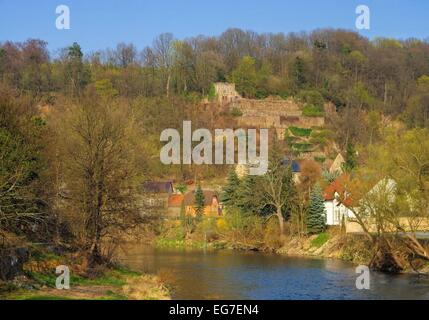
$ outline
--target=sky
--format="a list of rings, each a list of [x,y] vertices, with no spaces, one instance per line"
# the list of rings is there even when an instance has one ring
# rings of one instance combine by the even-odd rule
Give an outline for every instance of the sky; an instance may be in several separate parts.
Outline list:
[[[292,32],[309,31],[320,28],[340,28],[356,31],[369,38],[381,36],[402,39],[413,37],[423,39],[429,38],[429,0],[293,0],[218,0],[214,1],[196,0],[0,0],[0,43],[7,40],[16,41],[24,41],[30,38],[35,38],[47,41],[49,50],[53,52],[76,41],[80,44],[85,52],[115,47],[119,42],[133,43],[140,49],[151,44],[154,38],[161,33],[170,32],[179,39],[200,35],[219,35],[228,28],[236,27],[257,32]],[[55,23],[58,16],[55,11],[58,5],[67,5],[70,9],[71,30],[57,30]],[[355,11],[358,5],[367,5],[370,10],[370,30],[358,30],[355,26],[357,15]]]

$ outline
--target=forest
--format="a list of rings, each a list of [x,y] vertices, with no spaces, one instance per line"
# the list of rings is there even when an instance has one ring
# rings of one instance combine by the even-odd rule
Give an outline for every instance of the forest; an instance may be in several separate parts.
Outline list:
[[[266,176],[239,182],[228,166],[162,165],[159,158],[161,132],[169,127],[181,131],[183,121],[190,120],[196,128],[234,128],[237,115],[218,108],[202,108],[201,100],[213,101],[213,83],[232,82],[244,98],[263,99],[268,97],[293,98],[303,103],[308,115],[324,115],[324,105],[331,102],[336,112],[326,119],[326,130],[313,137],[319,145],[334,144],[347,156],[345,169],[351,177],[350,187],[364,202],[371,219],[377,220],[377,230],[365,232],[375,251],[373,261],[388,253],[396,268],[403,269],[407,261],[429,260],[428,248],[413,236],[389,238],[385,222],[394,223],[396,234],[403,228],[395,222],[402,216],[428,217],[429,191],[429,42],[416,39],[367,38],[348,30],[322,29],[307,33],[263,34],[230,28],[219,36],[201,36],[180,40],[169,33],[159,35],[151,45],[139,51],[135,44],[121,43],[113,48],[88,53],[77,42],[53,54],[44,40],[32,39],[22,42],[0,42],[0,248],[11,248],[23,243],[57,243],[72,250],[78,248],[88,255],[88,266],[93,267],[108,262],[122,234],[130,232],[137,225],[149,223],[147,217],[139,214],[143,183],[151,179],[168,178],[181,182],[191,179],[200,181],[229,176],[221,199],[233,214],[264,216],[271,214],[278,218],[282,238],[287,231],[302,234],[324,232],[312,213],[320,206],[321,188],[334,179],[329,177],[312,163],[308,164],[299,184],[293,185],[290,169],[278,165],[287,149],[281,142],[274,141],[270,151],[270,171]],[[399,186],[397,201],[387,201],[386,197],[368,198],[365,194],[375,183],[387,176],[395,178]],[[355,212],[360,224],[365,227],[368,223],[362,212]],[[399,241],[406,251],[397,254]],[[310,133],[296,128],[298,136]]]

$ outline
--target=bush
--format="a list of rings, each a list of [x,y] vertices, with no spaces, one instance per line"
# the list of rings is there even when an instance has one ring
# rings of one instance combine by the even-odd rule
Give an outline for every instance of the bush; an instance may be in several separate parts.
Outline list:
[[[323,97],[321,93],[316,90],[303,90],[299,92],[298,96],[298,100],[299,100],[306,104],[315,106],[318,110],[324,110],[324,104],[325,102]]]
[[[303,115],[307,117],[322,117],[325,115],[324,111],[311,104],[306,104],[303,109]]]
[[[208,94],[208,100],[211,102],[215,101],[217,97],[215,87],[213,83],[210,87]]]
[[[251,214],[243,214],[240,210],[236,209],[237,210],[231,210],[225,217],[226,226],[226,230],[223,235],[233,242],[240,243],[255,244],[259,244],[264,237],[264,230],[263,219],[257,215]]]
[[[314,157],[314,159],[315,161],[323,164],[326,160],[326,157],[321,156],[318,156]]]

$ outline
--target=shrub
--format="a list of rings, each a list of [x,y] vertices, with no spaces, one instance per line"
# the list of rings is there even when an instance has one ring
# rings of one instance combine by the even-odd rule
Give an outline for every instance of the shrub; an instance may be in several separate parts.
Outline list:
[[[303,115],[307,117],[322,117],[325,115],[324,111],[311,104],[306,104],[303,109]]]
[[[303,103],[315,106],[318,110],[323,110],[324,108],[324,99],[321,93],[316,90],[303,90],[299,92],[298,96],[298,100],[302,101]]]
[[[212,85],[210,87],[208,94],[208,100],[211,102],[215,101],[217,97],[215,87],[212,83]]]
[[[318,156],[314,157],[314,159],[315,161],[323,164],[326,160],[326,157],[321,156]]]

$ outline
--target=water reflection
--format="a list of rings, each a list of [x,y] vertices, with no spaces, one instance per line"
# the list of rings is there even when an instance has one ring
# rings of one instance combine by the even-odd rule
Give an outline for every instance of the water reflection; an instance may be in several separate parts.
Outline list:
[[[350,299],[429,299],[429,280],[427,276],[406,275],[394,276],[371,272],[371,290],[356,290],[355,283],[357,275],[353,266],[344,262],[333,260],[292,258],[280,256],[255,253],[242,253],[225,251],[211,252],[171,250],[159,250],[137,245],[126,245],[120,254],[121,261],[132,268],[141,271],[161,274],[166,281],[174,287],[174,299],[263,299],[276,300],[283,299],[292,300],[335,299],[339,300]]]

